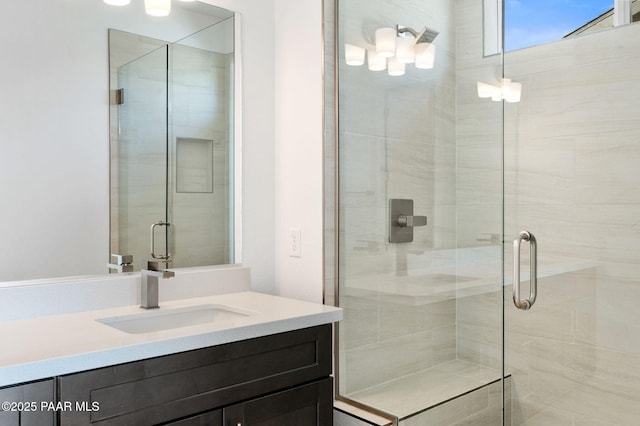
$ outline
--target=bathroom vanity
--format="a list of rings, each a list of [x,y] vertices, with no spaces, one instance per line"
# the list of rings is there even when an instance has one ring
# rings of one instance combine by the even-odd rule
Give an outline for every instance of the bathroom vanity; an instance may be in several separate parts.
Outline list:
[[[113,321],[137,321],[140,314],[135,306],[84,312],[0,323],[0,333],[5,332],[17,349],[3,352],[0,358],[0,399],[14,405],[3,405],[0,417],[1,425],[128,425],[159,424],[182,425],[331,425],[333,396],[332,363],[332,322],[341,319],[342,311],[337,308],[251,292],[241,292],[164,303],[158,311],[148,313],[160,318],[158,312],[181,312],[193,306],[213,306],[246,313],[241,316],[151,331],[115,328]]]

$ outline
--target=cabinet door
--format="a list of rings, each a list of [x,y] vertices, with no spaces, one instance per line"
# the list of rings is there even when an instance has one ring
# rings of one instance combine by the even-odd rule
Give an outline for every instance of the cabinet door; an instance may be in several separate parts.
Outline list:
[[[54,382],[52,378],[48,380],[15,386],[0,389],[0,401],[10,403],[9,409],[0,408],[0,425],[5,426],[53,426],[55,411],[51,410],[47,410],[47,404],[54,403]]]
[[[332,377],[323,380],[308,384],[232,406],[223,409],[224,426],[327,426],[333,423],[332,417],[333,413],[332,404]]]

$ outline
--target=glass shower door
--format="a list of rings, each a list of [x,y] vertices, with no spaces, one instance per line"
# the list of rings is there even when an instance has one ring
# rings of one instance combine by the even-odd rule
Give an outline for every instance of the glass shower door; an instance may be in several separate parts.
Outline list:
[[[424,2],[405,2],[340,0],[337,4],[338,130],[338,274],[337,299],[345,314],[338,327],[338,397],[391,419],[401,426],[424,424],[499,424],[501,416],[501,289],[502,173],[501,104],[477,98],[477,81],[485,81],[501,72],[501,56],[483,57],[482,37],[482,2],[441,0]],[[396,29],[395,41],[404,44],[397,31],[409,26],[418,33],[438,32],[429,49],[435,49],[435,60],[431,68],[408,63],[396,68],[398,62],[389,58],[382,67],[363,60],[348,64],[344,58],[351,46],[375,59],[375,32],[380,29]],[[402,216],[413,216],[413,226],[409,225]],[[413,229],[413,238],[406,238],[405,229]],[[403,234],[397,239],[394,230]]]
[[[640,65],[640,25],[628,25],[556,42],[505,53],[505,76],[523,84],[520,103],[505,103],[505,149],[504,194],[505,224],[504,349],[505,373],[511,378],[505,382],[505,425],[636,425],[640,416],[640,252],[640,150],[638,146],[640,123],[638,119],[640,83],[636,71]],[[537,298],[529,309],[516,309],[513,299],[514,266],[518,257],[514,240],[525,229],[537,238]],[[520,246],[520,301],[531,297],[531,247],[525,240]]]
[[[167,223],[167,179],[168,161],[167,122],[168,46],[163,46],[120,67],[118,72],[119,86],[123,89],[121,103],[118,108],[119,130],[117,161],[119,184],[117,190],[118,214],[114,216],[118,220],[118,224],[112,223],[112,236],[118,230],[118,244],[111,247],[118,247],[119,253],[133,255],[135,270],[139,269],[142,260],[151,258],[150,233],[154,232],[154,253],[160,256],[168,254],[168,226],[159,225],[154,231],[150,230],[153,223]],[[112,187],[112,198],[115,193]]]

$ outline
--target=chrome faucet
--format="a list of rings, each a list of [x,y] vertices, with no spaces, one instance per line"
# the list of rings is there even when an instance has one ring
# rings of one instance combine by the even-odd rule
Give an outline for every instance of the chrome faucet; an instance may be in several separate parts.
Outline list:
[[[154,309],[159,307],[159,279],[167,279],[175,276],[175,272],[164,269],[161,269],[159,265],[162,263],[168,263],[168,260],[161,261],[157,260],[145,260],[142,262],[141,277],[141,308],[148,309]]]

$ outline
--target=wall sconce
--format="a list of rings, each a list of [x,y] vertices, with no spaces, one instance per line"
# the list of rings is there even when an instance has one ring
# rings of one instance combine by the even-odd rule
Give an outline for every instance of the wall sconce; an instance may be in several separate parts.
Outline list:
[[[436,46],[432,43],[439,33],[426,27],[419,32],[407,27],[398,25],[394,28],[386,27],[380,28],[375,31],[375,50],[367,49],[368,68],[372,71],[388,70],[388,74],[392,76],[400,76],[406,73],[406,64],[414,63],[417,69],[430,69],[434,67]],[[350,44],[345,44],[345,57],[347,65],[357,66],[364,64],[364,49]]]
[[[500,80],[499,85],[497,86],[477,81],[477,93],[479,98],[491,98],[492,101],[499,101],[504,100],[510,103],[518,103],[521,99],[522,83],[512,82],[511,79],[505,78]]]

